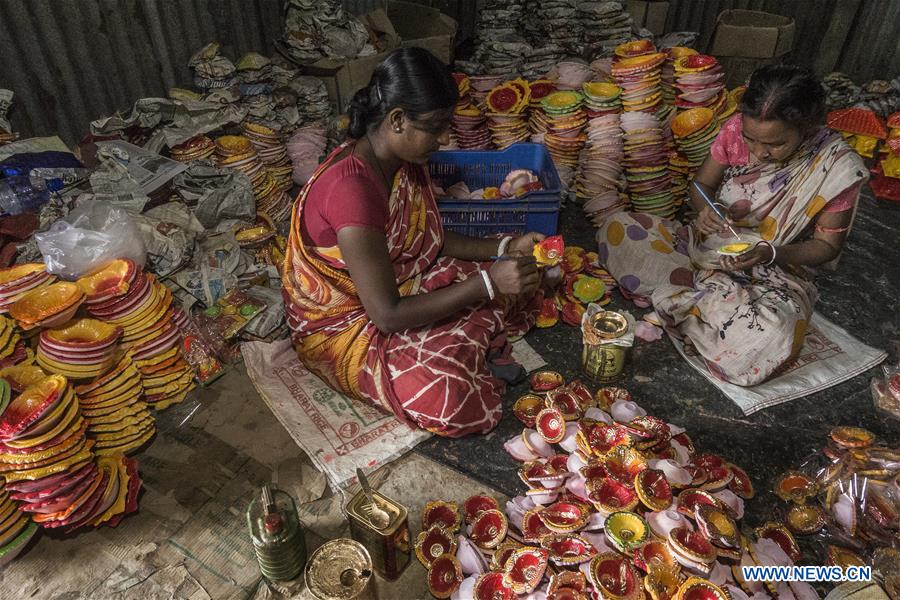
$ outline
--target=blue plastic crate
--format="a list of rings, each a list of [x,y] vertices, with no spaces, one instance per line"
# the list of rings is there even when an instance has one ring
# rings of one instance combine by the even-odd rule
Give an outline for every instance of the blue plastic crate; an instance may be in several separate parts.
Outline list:
[[[503,234],[518,235],[532,231],[550,235],[557,233],[561,194],[561,185],[556,169],[546,148],[541,144],[520,143],[501,151],[444,151],[433,153],[429,163],[430,173],[434,182],[444,189],[462,180],[472,190],[488,187],[499,187],[508,173],[513,169],[524,168],[534,171],[539,177],[544,189],[526,194],[518,198],[499,200],[437,198],[444,229],[477,238]]]

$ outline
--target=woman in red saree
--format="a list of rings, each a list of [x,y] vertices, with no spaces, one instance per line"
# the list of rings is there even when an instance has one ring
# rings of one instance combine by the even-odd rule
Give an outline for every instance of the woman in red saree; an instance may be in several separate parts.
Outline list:
[[[711,372],[722,379],[746,387],[766,380],[799,351],[818,295],[813,279],[814,269],[837,259],[852,221],[860,188],[867,177],[866,167],[838,134],[824,128],[824,90],[811,73],[797,67],[774,65],[755,71],[742,98],[741,113],[726,122],[694,179],[700,190],[719,204],[743,242],[750,242],[751,250],[738,256],[720,256],[716,250],[738,240],[692,186],[691,201],[700,214],[691,227],[647,214],[621,213],[612,216],[598,232],[599,258],[626,291],[650,298],[670,334],[684,341],[686,348],[701,355]]]
[[[533,322],[540,299],[539,285],[541,276],[531,256],[532,246],[544,236],[533,234],[499,240],[478,240],[443,231],[427,168],[428,155],[449,141],[449,122],[459,95],[456,83],[444,65],[424,49],[406,48],[393,51],[375,71],[369,84],[357,93],[349,109],[349,139],[325,160],[301,192],[295,204],[284,272],[284,296],[294,343],[302,363],[336,389],[389,411],[401,419],[446,437],[488,432],[500,421],[505,383],[492,374],[490,358],[504,349],[508,336],[524,334]],[[487,264],[491,257],[504,254],[509,258]]]

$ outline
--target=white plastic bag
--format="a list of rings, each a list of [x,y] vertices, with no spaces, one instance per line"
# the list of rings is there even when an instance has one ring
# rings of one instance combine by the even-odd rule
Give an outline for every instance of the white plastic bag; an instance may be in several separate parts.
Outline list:
[[[49,272],[69,280],[73,280],[90,272],[117,258],[129,258],[140,266],[144,265],[146,252],[137,228],[127,212],[102,201],[94,201],[71,211],[65,220],[56,221],[46,232],[36,234],[35,238]]]

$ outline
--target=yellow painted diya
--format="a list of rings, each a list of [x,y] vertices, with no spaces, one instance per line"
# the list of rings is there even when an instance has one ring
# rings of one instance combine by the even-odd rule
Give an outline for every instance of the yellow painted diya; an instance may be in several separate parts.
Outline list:
[[[796,504],[788,512],[786,516],[786,526],[793,532],[800,535],[810,535],[822,529],[825,524],[825,516],[823,510],[817,506]]]
[[[606,534],[611,543],[621,552],[628,554],[646,542],[650,535],[650,528],[646,521],[637,513],[625,511],[611,513],[607,518],[604,526]]]
[[[4,286],[47,271],[44,263],[23,263],[0,269],[0,286]]]
[[[52,375],[26,389],[10,403],[0,418],[0,440],[7,442],[19,436],[30,426],[60,401],[67,386],[66,378],[56,375]]]
[[[842,447],[851,449],[862,448],[872,445],[875,439],[875,435],[871,432],[865,429],[857,427],[844,426],[833,428],[830,433],[830,438],[837,444]]]
[[[78,307],[84,298],[80,289],[76,284],[67,282],[59,282],[30,291],[16,301],[10,308],[9,313],[15,319],[26,329],[60,315],[64,315]]]
[[[671,600],[676,596],[679,589],[684,580],[684,578],[680,571],[680,565],[673,567],[660,567],[650,570],[644,579],[644,588],[650,596],[651,600]]]
[[[527,427],[534,428],[537,415],[544,407],[544,399],[534,394],[525,394],[517,399],[513,406],[513,414]]]
[[[738,256],[747,252],[753,248],[753,244],[746,242],[733,242],[720,247],[717,251],[720,255],[729,256]]]
[[[660,539],[652,538],[634,550],[634,561],[636,566],[647,572],[659,569],[670,569],[679,570],[680,566],[671,553],[666,542]]]
[[[39,367],[34,365],[20,364],[0,369],[0,379],[5,379],[10,385],[14,391],[20,392],[47,377],[48,374]]]
[[[676,117],[672,120],[671,126],[673,134],[678,137],[685,137],[701,131],[711,123],[715,117],[714,112],[708,108],[702,107],[684,110],[678,113]]]
[[[622,90],[620,87],[614,84],[606,82],[588,82],[583,85],[583,89],[586,94],[594,98],[604,100],[611,100],[617,97],[621,94]]]
[[[74,321],[60,328],[48,329],[42,332],[41,336],[49,346],[59,350],[93,350],[105,348],[113,344],[122,332],[120,327],[94,319],[85,318]]]
[[[78,279],[77,284],[86,297],[87,302],[99,302],[126,294],[135,278],[138,270],[137,265],[131,259],[116,259],[91,273]]]

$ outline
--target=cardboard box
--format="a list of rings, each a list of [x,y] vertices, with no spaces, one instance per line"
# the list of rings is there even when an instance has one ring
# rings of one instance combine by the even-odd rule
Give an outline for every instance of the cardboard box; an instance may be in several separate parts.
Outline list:
[[[753,72],[763,66],[782,62],[782,58],[754,58],[732,57],[725,56],[717,58],[725,73],[724,83],[728,89],[732,89],[746,83]]]
[[[410,2],[391,0],[387,6],[387,14],[394,28],[400,37],[402,47],[421,47],[427,49],[446,64],[450,64],[453,58],[455,40],[458,29],[458,24],[456,20],[434,8],[420,4]]]
[[[767,58],[771,58],[783,56],[792,50],[795,30],[795,23],[792,18],[766,12],[734,9],[723,11],[718,17],[709,53],[718,57]]]
[[[384,10],[378,9],[360,18],[366,26],[383,40],[384,50],[374,55],[356,58],[348,61],[326,58],[304,67],[302,72],[322,79],[326,86],[333,110],[337,114],[344,113],[353,96],[357,91],[368,84],[374,70],[383,60],[387,53],[400,45],[400,38]]]
[[[646,28],[655,35],[661,35],[665,32],[665,28],[669,6],[669,2],[665,1],[639,0],[628,0],[626,6],[627,11],[632,17],[636,26],[640,28]]]

